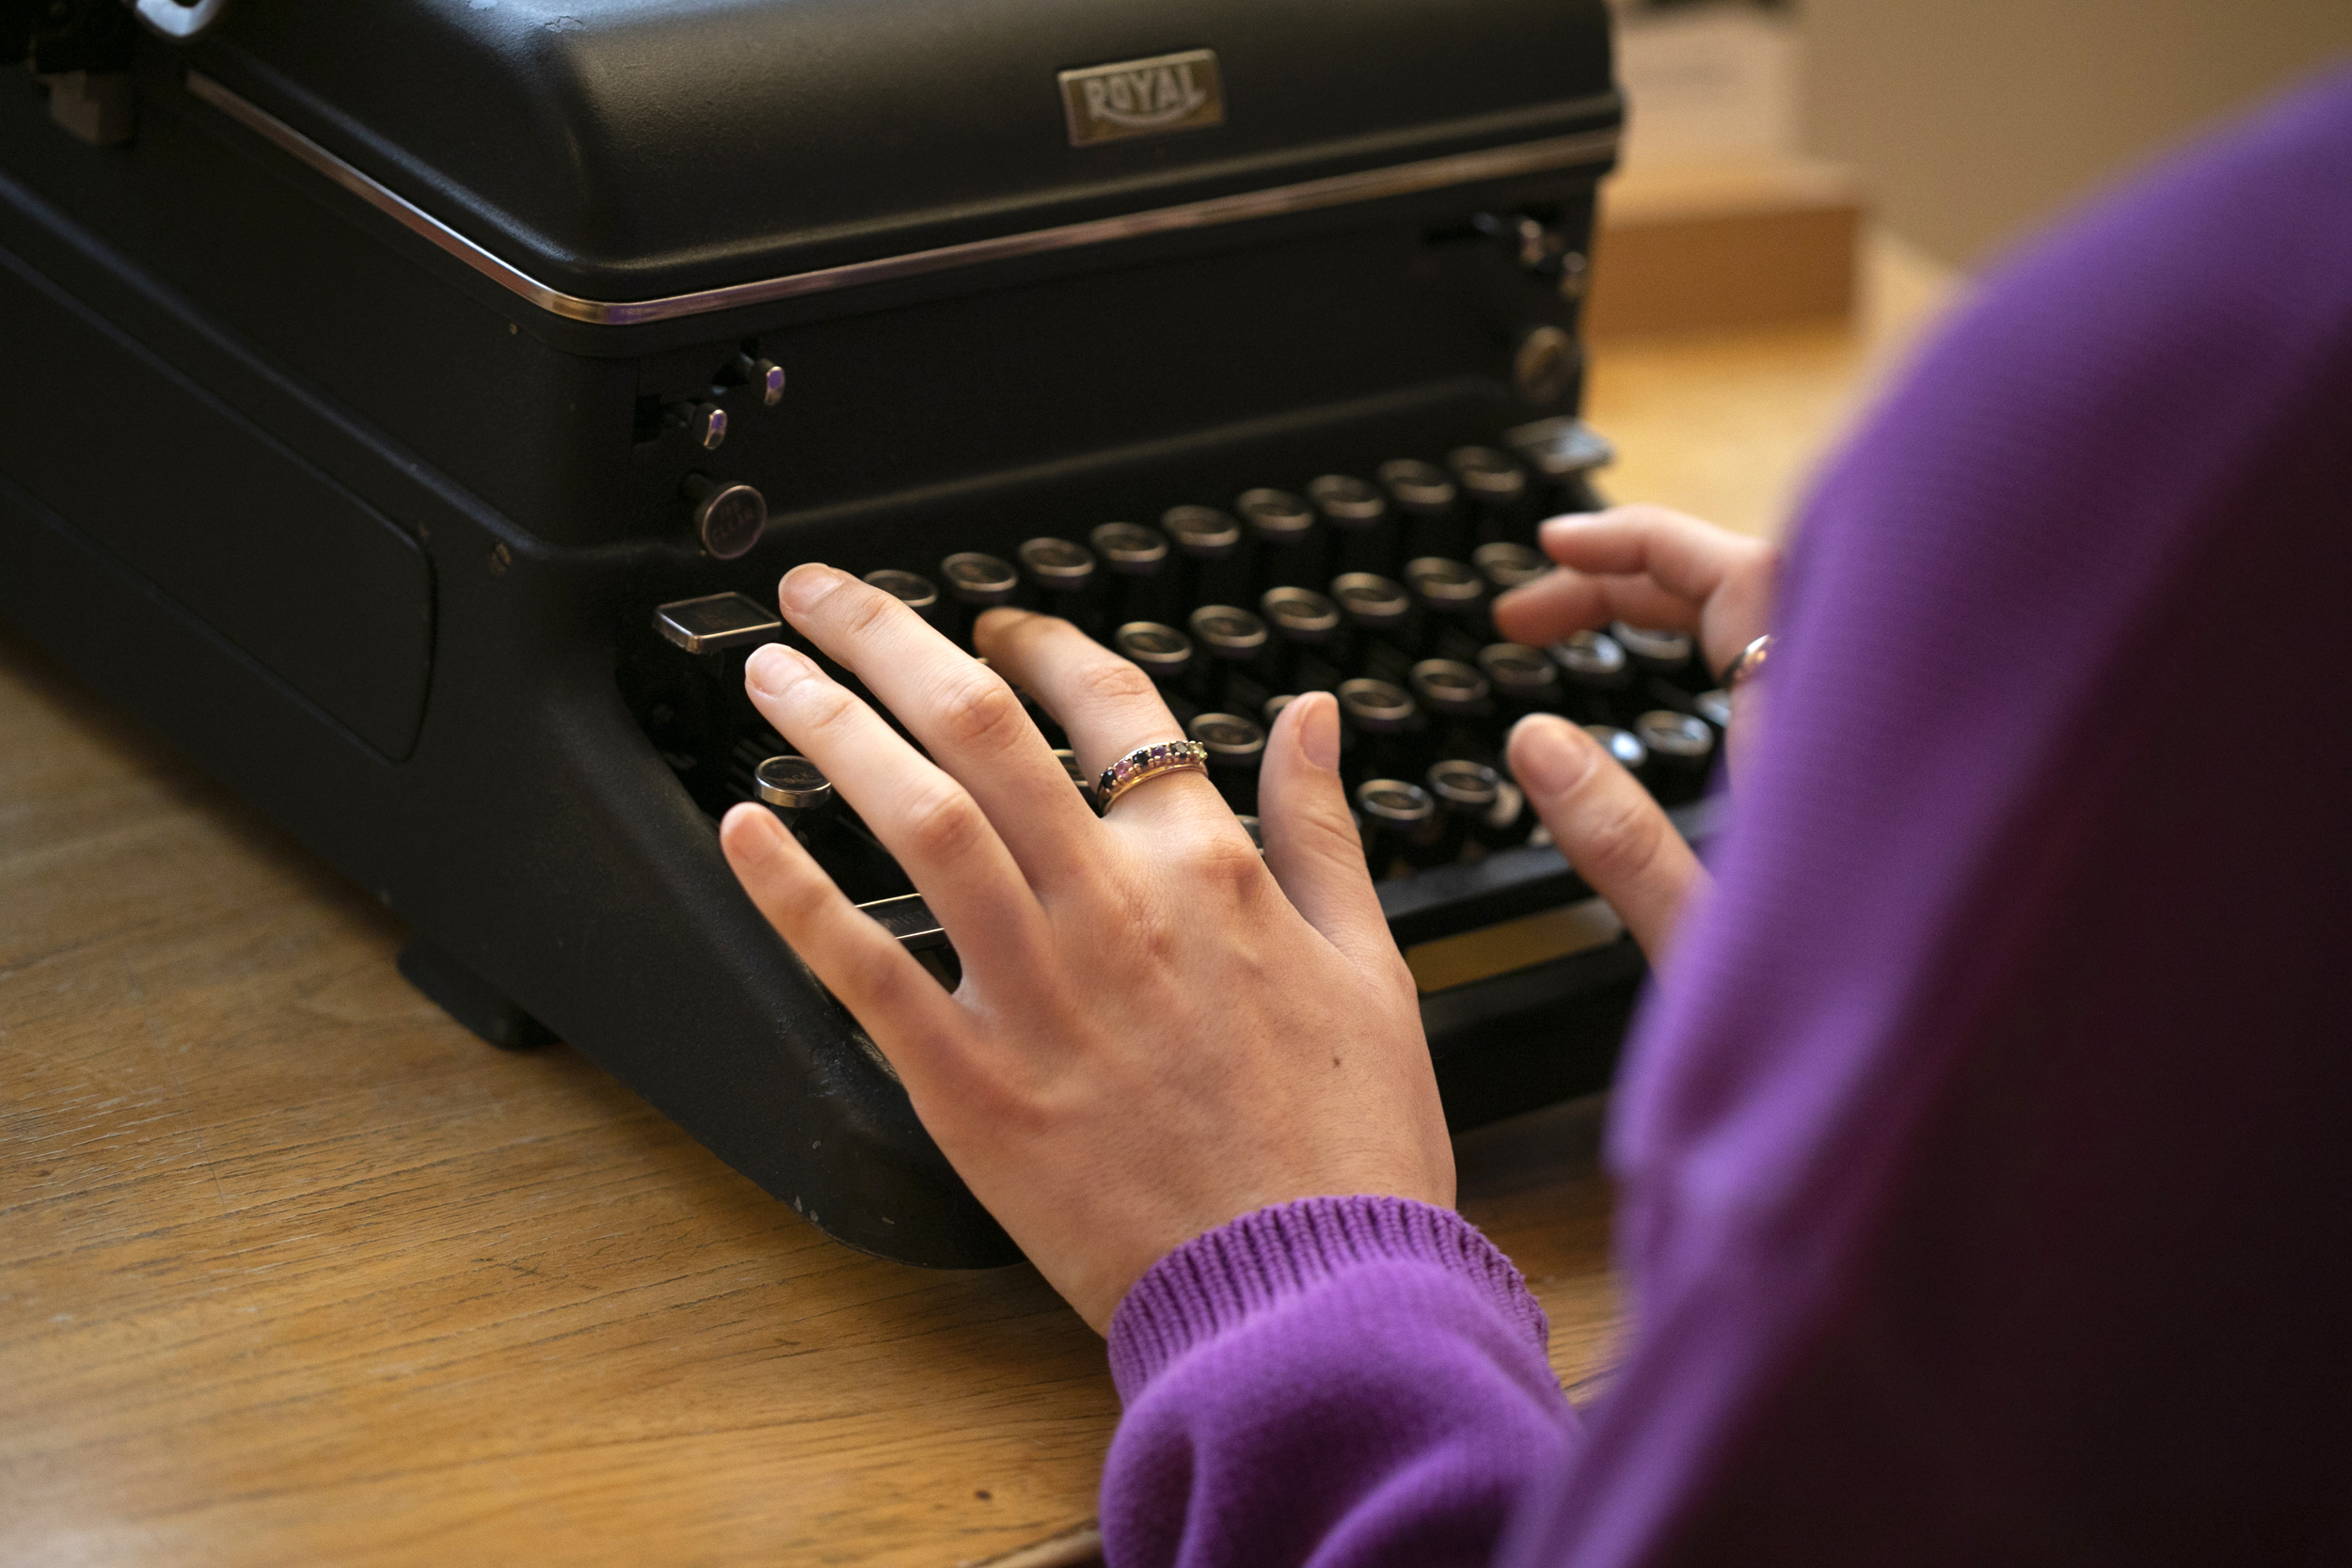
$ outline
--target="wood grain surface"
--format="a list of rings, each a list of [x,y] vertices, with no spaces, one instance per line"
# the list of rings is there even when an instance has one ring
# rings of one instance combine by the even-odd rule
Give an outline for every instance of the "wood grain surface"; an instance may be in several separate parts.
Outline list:
[[[19,640],[0,634],[0,1560],[13,1564],[961,1563],[1042,1543],[1033,1563],[1079,1557],[1116,1409],[1100,1343],[1026,1268],[964,1275],[918,1271],[855,1254],[816,1233],[567,1048],[508,1054],[480,1044],[405,986],[392,968],[400,924]],[[1616,485],[1763,527],[1888,332],[1875,316],[1862,330],[1616,349],[1597,375],[1595,417],[1627,450]],[[1526,1270],[1554,1320],[1554,1367],[1585,1393],[1606,1368],[1617,1313],[1607,1260],[1608,1191],[1593,1162],[1600,1112],[1593,1101],[1524,1117],[1463,1141],[1463,1206]],[[1713,454],[1727,427],[1748,459],[1724,472]]]

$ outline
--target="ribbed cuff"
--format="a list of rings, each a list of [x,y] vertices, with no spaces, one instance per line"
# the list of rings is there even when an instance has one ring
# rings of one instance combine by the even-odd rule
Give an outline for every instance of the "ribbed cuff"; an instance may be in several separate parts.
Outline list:
[[[1521,1328],[1539,1350],[1548,1344],[1549,1322],[1516,1267],[1475,1228],[1451,1210],[1391,1196],[1305,1198],[1248,1212],[1174,1249],[1145,1274],[1115,1310],[1109,1332],[1109,1362],[1121,1402],[1132,1402],[1161,1371],[1193,1349],[1243,1324],[1250,1316],[1327,1282],[1355,1267],[1380,1262],[1418,1262],[1443,1269],[1480,1289],[1507,1321]]]

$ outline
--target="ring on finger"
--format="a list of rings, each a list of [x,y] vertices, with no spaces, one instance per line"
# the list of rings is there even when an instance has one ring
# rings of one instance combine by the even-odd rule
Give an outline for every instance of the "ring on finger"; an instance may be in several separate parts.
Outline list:
[[[1198,741],[1184,740],[1148,745],[1135,749],[1112,763],[1103,773],[1094,790],[1098,816],[1106,816],[1112,805],[1128,791],[1149,780],[1179,772],[1207,772],[1208,749]]]

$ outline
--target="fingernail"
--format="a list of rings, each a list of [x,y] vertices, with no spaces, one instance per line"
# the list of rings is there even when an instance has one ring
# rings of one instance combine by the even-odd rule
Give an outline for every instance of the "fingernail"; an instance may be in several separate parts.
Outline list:
[[[780,695],[797,682],[818,673],[815,664],[797,650],[782,643],[769,643],[755,650],[746,661],[746,682],[760,694],[771,697]]]
[[[1339,767],[1341,749],[1340,725],[1336,700],[1326,693],[1313,693],[1301,700],[1308,705],[1300,724],[1299,740],[1301,750],[1311,764],[1322,770],[1335,771]]]
[[[791,569],[781,581],[780,595],[787,610],[803,612],[813,608],[847,579],[847,574],[821,563],[806,563]]]
[[[1508,738],[1507,756],[1516,778],[1530,793],[1546,799],[1564,795],[1582,780],[1591,766],[1590,747],[1579,743],[1585,737],[1571,734],[1572,725],[1556,718],[1532,715],[1520,721]]]

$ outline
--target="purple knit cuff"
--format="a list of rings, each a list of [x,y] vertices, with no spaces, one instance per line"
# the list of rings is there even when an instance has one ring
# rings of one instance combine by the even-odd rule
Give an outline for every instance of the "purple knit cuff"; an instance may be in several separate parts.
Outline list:
[[[1159,1373],[1191,1350],[1236,1328],[1255,1315],[1366,1265],[1395,1262],[1422,1263],[1454,1275],[1484,1293],[1505,1321],[1523,1331],[1540,1352],[1548,1343],[1549,1321],[1516,1267],[1470,1224],[1450,1210],[1393,1196],[1308,1197],[1251,1212],[1184,1243],[1165,1256],[1134,1286],[1113,1314],[1109,1336],[1110,1367],[1122,1402],[1132,1402]]]

